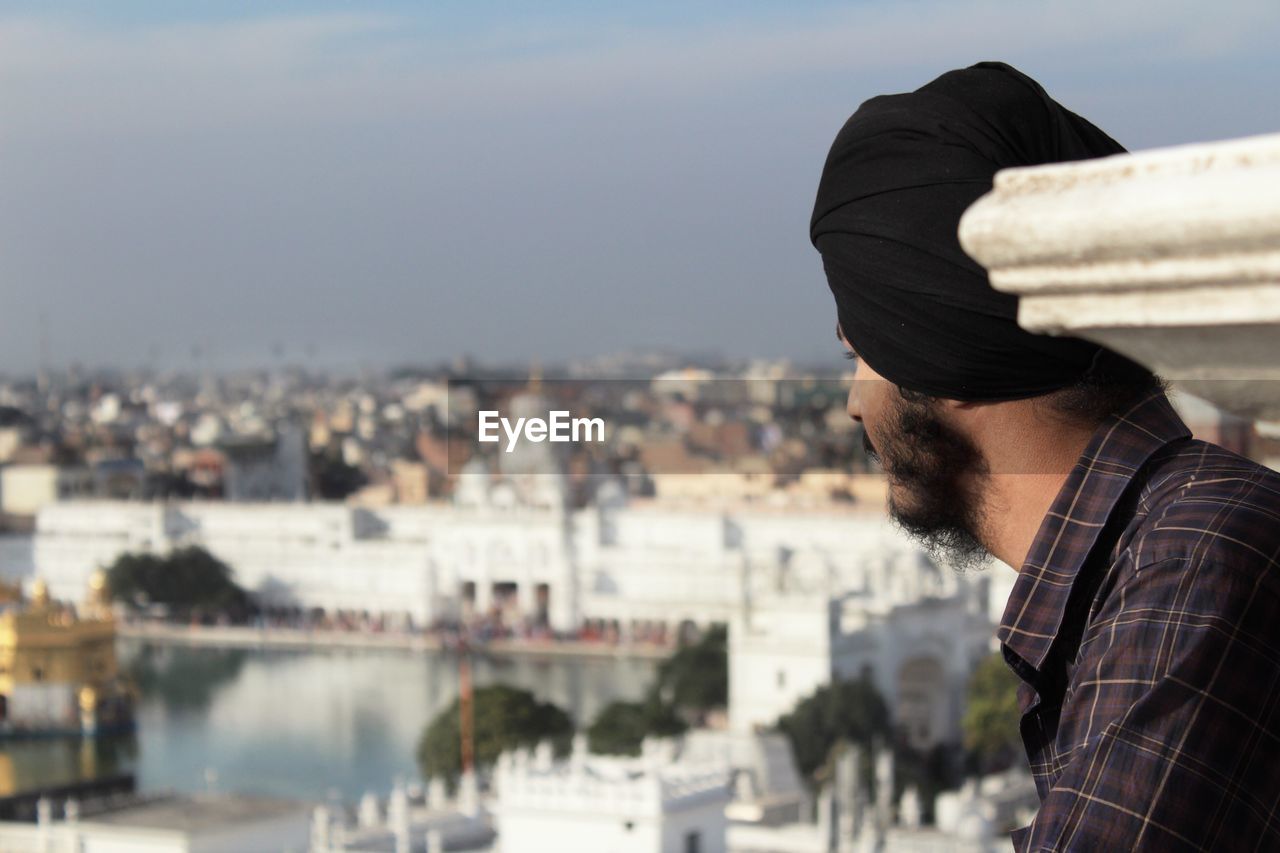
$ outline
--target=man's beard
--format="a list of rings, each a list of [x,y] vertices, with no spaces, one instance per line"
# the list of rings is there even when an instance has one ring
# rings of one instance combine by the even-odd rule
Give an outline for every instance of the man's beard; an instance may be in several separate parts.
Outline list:
[[[863,429],[863,446],[870,458],[880,460],[892,487],[889,499],[889,514],[902,529],[919,540],[928,554],[937,562],[948,564],[957,571],[984,567],[991,556],[978,538],[984,514],[978,491],[990,472],[981,451],[969,438],[939,418],[932,402],[897,397],[891,404],[891,412],[878,450]]]

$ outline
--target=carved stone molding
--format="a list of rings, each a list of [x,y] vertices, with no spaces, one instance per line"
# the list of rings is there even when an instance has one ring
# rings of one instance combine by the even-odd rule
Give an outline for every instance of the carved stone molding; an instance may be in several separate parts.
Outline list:
[[[1082,162],[1005,170],[997,174],[992,191],[976,202],[961,219],[959,237],[965,250],[988,269],[993,287],[1019,295],[1019,323],[1029,330],[1090,338],[1136,359],[1194,393],[1244,417],[1280,420],[1280,133],[1223,142],[1181,146]]]

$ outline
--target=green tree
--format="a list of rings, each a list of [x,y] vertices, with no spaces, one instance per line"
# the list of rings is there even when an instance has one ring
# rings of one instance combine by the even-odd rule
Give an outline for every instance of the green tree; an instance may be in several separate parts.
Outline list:
[[[231,568],[200,547],[185,547],[163,557],[150,554],[123,554],[106,570],[108,587],[113,598],[133,605],[146,604],[164,604],[177,614],[189,614],[196,611],[204,611],[239,615],[250,605],[249,595],[234,581]]]
[[[718,624],[709,630],[696,642],[682,647],[659,665],[655,689],[661,701],[695,716],[700,716],[713,709],[726,707],[728,699],[727,629]]]
[[[895,799],[908,787],[914,787],[919,795],[925,822],[931,822],[934,818],[933,804],[936,796],[941,792],[959,787],[963,781],[963,751],[958,743],[941,743],[925,750],[914,749],[901,736],[894,746],[894,779]]]
[[[966,709],[962,722],[964,744],[973,758],[979,771],[985,773],[1007,768],[1021,752],[1019,725],[1021,716],[1016,695],[1017,680],[999,653],[993,653],[983,660],[974,671],[968,684]]]
[[[615,701],[604,707],[587,729],[588,746],[591,752],[599,754],[636,755],[640,753],[642,740],[648,736],[667,737],[681,734],[689,727],[670,705],[662,703],[656,694],[652,693],[642,702]]]
[[[605,707],[587,729],[588,742],[591,752],[606,754],[638,755],[643,739],[648,736],[667,737],[683,733],[688,727],[687,717],[697,719],[714,709],[727,705],[728,691],[727,632],[724,626],[713,626],[695,642],[684,645],[659,665],[655,679],[642,702],[616,701]]]
[[[833,747],[838,741],[843,740],[869,748],[876,736],[887,737],[890,732],[890,717],[885,701],[868,678],[839,681],[821,687],[798,703],[793,710],[779,719],[777,726],[789,739],[798,768],[803,776],[813,781],[824,766]]]
[[[501,685],[476,688],[472,700],[474,757],[478,769],[490,768],[502,752],[517,748],[529,748],[544,740],[551,740],[556,755],[563,756],[570,752],[574,727],[573,719],[555,704],[539,701],[528,691]],[[417,746],[417,758],[423,777],[443,778],[450,789],[455,788],[461,769],[460,703],[456,698],[450,705],[436,715],[425,728]]]

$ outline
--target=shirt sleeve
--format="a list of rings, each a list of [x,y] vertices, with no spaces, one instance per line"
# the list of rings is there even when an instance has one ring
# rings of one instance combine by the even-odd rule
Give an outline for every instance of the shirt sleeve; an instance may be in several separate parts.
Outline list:
[[[1063,709],[1059,737],[1074,737],[1075,743],[1059,743],[1062,769],[1031,825],[1013,836],[1019,851],[1180,850],[1280,850],[1280,610],[1274,558],[1246,568],[1203,562],[1181,557],[1146,566],[1106,599],[1086,630]]]

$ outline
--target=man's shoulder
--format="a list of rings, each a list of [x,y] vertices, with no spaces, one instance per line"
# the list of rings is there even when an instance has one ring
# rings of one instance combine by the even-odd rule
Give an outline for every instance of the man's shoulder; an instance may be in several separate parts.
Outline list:
[[[1136,567],[1162,561],[1181,558],[1218,563],[1227,568],[1266,570],[1280,583],[1280,477],[1280,473],[1216,445],[1198,440],[1186,440],[1170,445],[1152,457],[1141,483],[1134,522],[1124,545]]]

